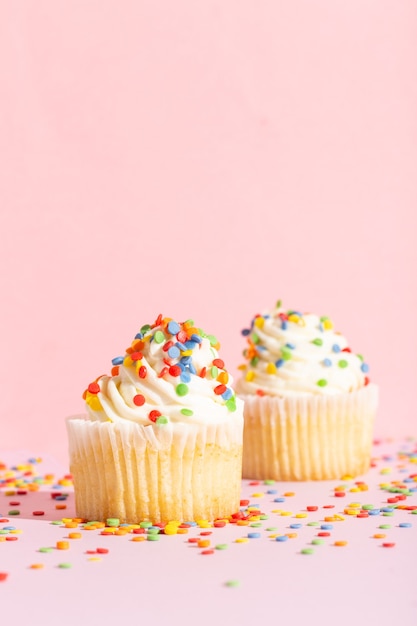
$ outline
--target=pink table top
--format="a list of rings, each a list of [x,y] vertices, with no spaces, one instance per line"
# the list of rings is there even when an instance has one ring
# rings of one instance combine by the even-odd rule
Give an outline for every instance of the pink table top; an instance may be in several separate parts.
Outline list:
[[[232,624],[279,623],[284,619],[293,624],[313,623],[346,625],[371,623],[379,626],[396,622],[417,623],[417,594],[413,573],[417,559],[417,438],[403,440],[375,442],[372,466],[367,474],[358,478],[343,477],[338,481],[299,483],[242,481],[241,520],[219,528],[209,524],[180,529],[180,533],[172,535],[159,534],[156,540],[147,539],[154,531],[130,528],[126,534],[103,534],[103,528],[89,529],[81,523],[70,529],[67,521],[75,519],[74,495],[67,469],[51,458],[39,458],[24,451],[0,452],[0,617],[21,624],[63,625],[78,623],[110,624],[130,620],[152,620],[153,624]]]

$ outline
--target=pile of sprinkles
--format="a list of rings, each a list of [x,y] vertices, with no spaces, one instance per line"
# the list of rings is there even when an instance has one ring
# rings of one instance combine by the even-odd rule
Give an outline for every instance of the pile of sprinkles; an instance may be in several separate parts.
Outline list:
[[[159,409],[151,408],[152,402],[148,403],[147,390],[147,379],[150,365],[146,357],[152,343],[159,345],[161,357],[155,367],[157,377],[163,379],[172,385],[178,398],[184,398],[184,403],[195,378],[204,379],[210,383],[214,401],[223,403],[230,413],[236,411],[236,395],[229,384],[229,375],[222,360],[216,351],[221,347],[215,335],[207,334],[200,328],[196,327],[192,318],[180,324],[171,318],[163,317],[160,313],[153,324],[144,324],[123,355],[112,358],[111,378],[119,379],[122,373],[120,368],[126,368],[130,375],[134,374],[138,391],[132,400],[134,407],[146,407],[148,421],[161,425],[169,423],[169,417]],[[102,411],[103,407],[100,400],[101,380],[105,377],[101,376],[89,384],[82,397],[92,411]],[[209,342],[212,355],[211,361],[204,366],[197,366],[195,356],[201,348],[203,341]],[[184,417],[193,416],[193,410],[185,406],[179,410]]]
[[[373,459],[368,475],[362,477],[342,476],[339,481],[327,481],[309,486],[309,500],[303,485],[282,483],[272,480],[257,481],[243,480],[239,509],[224,519],[172,520],[166,523],[153,523],[148,520],[139,520],[135,523],[121,523],[119,519],[87,520],[75,517],[71,474],[64,474],[60,479],[51,473],[42,473],[37,470],[43,460],[34,457],[16,465],[0,464],[0,574],[0,582],[5,583],[20,573],[12,558],[12,550],[17,550],[22,533],[31,532],[35,538],[40,523],[50,523],[50,542],[39,544],[35,550],[26,552],[26,568],[36,573],[46,568],[77,571],[79,567],[90,567],[106,560],[117,564],[118,542],[131,542],[133,559],[137,558],[136,544],[160,543],[162,551],[164,542],[177,541],[198,557],[218,559],[219,584],[226,588],[242,587],[239,577],[224,578],[224,553],[230,556],[228,571],[230,575],[234,551],[242,549],[245,544],[257,545],[266,542],[270,545],[270,558],[279,565],[282,550],[296,558],[307,556],[320,558],[326,549],[357,550],[360,562],[362,547],[354,541],[358,532],[368,539],[372,547],[394,552],[399,543],[415,541],[417,524],[412,520],[417,514],[417,439],[409,438],[400,444],[397,452],[377,453],[384,442],[375,441]],[[21,520],[31,520],[30,530],[23,531]],[[320,494],[320,500],[310,501],[312,492]],[[39,495],[44,496],[44,507],[39,510]],[[64,516],[60,515],[61,507],[66,507]],[[11,548],[4,552],[7,545]]]
[[[281,369],[284,373],[290,362],[298,357],[297,351],[298,347],[294,342],[289,340],[279,346],[279,355],[272,360],[267,360],[268,348],[262,340],[261,335],[267,320],[271,320],[280,327],[281,336],[290,335],[294,328],[306,326],[306,315],[311,315],[295,310],[283,310],[282,301],[278,300],[275,306],[275,310],[269,313],[256,314],[251,321],[249,328],[245,328],[240,332],[246,339],[248,344],[242,353],[247,362],[238,367],[245,372],[245,381],[250,382],[256,382],[259,372],[271,376],[281,376]],[[353,353],[349,346],[342,347],[336,339],[331,347],[331,359],[327,353],[322,358],[318,352],[323,374],[316,379],[315,383],[318,388],[324,388],[329,384],[328,373],[334,367],[341,369],[348,368],[350,364],[346,357],[346,353]],[[311,339],[310,343],[323,351],[326,333],[334,330],[333,321],[327,316],[318,317],[317,336]],[[369,367],[361,354],[357,353],[360,370],[364,377],[364,387],[370,383],[369,372]],[[265,394],[265,390],[260,386],[255,393],[261,396]]]

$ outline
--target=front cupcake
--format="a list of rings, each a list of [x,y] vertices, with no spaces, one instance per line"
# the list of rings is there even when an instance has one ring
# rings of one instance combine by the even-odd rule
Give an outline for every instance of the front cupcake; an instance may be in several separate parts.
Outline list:
[[[144,520],[159,522],[213,519],[230,515],[239,508],[242,461],[243,406],[231,388],[231,378],[217,352],[219,345],[215,337],[206,334],[190,320],[180,324],[172,319],[159,316],[153,325],[144,325],[123,354],[112,359],[111,376],[101,376],[89,385],[84,395],[88,415],[69,418],[67,422],[69,441],[70,467],[74,482],[77,515],[86,519],[104,520],[109,517],[132,523]]]
[[[244,418],[243,478],[293,480],[315,480],[340,478],[347,474],[354,476],[364,473],[369,468],[374,420],[378,401],[378,387],[370,383],[368,375],[369,368],[361,355],[352,352],[344,336],[334,330],[330,318],[283,309],[279,301],[274,309],[253,318],[250,328],[241,332],[247,337],[248,346],[244,352],[246,363],[240,367],[242,374],[236,385],[237,394],[245,401]]]

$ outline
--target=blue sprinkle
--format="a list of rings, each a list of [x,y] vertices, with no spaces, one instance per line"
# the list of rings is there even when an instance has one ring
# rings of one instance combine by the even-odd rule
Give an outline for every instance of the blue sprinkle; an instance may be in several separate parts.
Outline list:
[[[414,481],[414,480],[410,478],[406,478],[402,481],[408,483],[413,483]],[[407,471],[406,469],[403,471]]]
[[[332,351],[336,353],[339,353],[341,350],[340,346],[338,344],[334,344],[332,347]]]
[[[281,324],[281,328],[282,330],[286,330],[288,327],[288,322],[286,320],[282,320]]]
[[[135,336],[135,339],[141,339],[143,338],[143,334],[139,332],[139,334],[138,332]]]
[[[190,373],[195,375],[197,373],[196,370],[196,369],[192,362],[191,361],[188,365],[188,369],[190,372]]]
[[[380,510],[383,512],[393,512],[394,510],[394,508],[392,507],[385,507]]]
[[[325,367],[329,367],[333,364],[332,363],[331,359],[327,358],[326,357],[323,361],[323,365],[327,366]]]
[[[261,533],[257,532],[251,532],[247,534],[248,538],[259,538],[261,537]]]
[[[196,334],[192,334],[190,339],[198,344],[200,344],[202,340],[200,336]]]
[[[319,326],[319,330],[322,332],[324,332],[324,327],[322,323],[320,323]]]
[[[276,367],[279,368],[283,366],[285,362],[284,359],[278,359],[275,363]]]
[[[274,489],[270,489],[269,491],[268,489],[266,493],[270,495],[272,495],[278,493],[278,490]]]
[[[285,535],[280,535],[276,537],[275,540],[279,542],[284,542],[288,540],[288,537]]]
[[[361,367],[362,372],[366,373],[369,372],[369,368],[370,369],[368,364],[364,363],[363,364],[362,362]]]
[[[67,500],[68,494],[63,494],[61,495],[57,496],[53,499],[55,500],[58,501],[63,501]]]
[[[368,509],[368,514],[371,515],[379,515],[381,511],[379,510],[381,509],[370,509],[369,511]]]
[[[3,529],[6,530],[14,530],[17,528],[14,526],[4,526]]]
[[[290,526],[291,529],[298,529],[302,527],[302,524],[300,523],[291,523]]]
[[[171,346],[168,351],[168,354],[170,358],[176,358],[180,355],[180,351],[177,346]]]
[[[259,352],[259,350],[261,351],[265,351],[267,349],[266,346],[259,344],[258,343],[256,347]]]
[[[285,498],[283,497],[277,497],[279,498],[275,498],[274,501],[275,502],[285,502]]]
[[[184,369],[180,375],[180,378],[181,382],[185,383],[189,383],[191,380],[191,375],[189,371],[185,370]]]
[[[194,521],[186,521],[183,523],[189,525],[193,527],[197,526],[197,523]]]
[[[182,358],[181,356],[180,362],[185,365],[188,365],[191,361],[191,357],[189,356],[183,356]]]
[[[333,525],[331,524],[323,524],[319,527],[323,530],[329,530],[333,529]]]
[[[248,336],[250,333],[251,332],[250,329],[243,329],[241,332],[242,335],[244,336]]]
[[[225,400],[227,400],[231,398],[233,394],[232,390],[229,388],[225,389],[227,390],[220,396]]]
[[[285,344],[286,347],[293,350],[294,348],[295,350],[295,344],[291,343],[289,343]]]
[[[111,364],[115,366],[118,365],[123,364],[124,358],[125,357],[119,356],[114,358],[113,358],[111,362],[113,363]]]
[[[196,347],[197,343],[189,340],[185,342],[185,346],[187,350],[194,350]]]
[[[168,324],[168,331],[171,333],[169,334],[175,335],[180,331],[180,327],[178,323],[172,320]]]
[[[186,345],[180,342],[176,342],[175,346],[178,348],[179,348],[179,350],[183,351],[187,350],[187,349]]]
[[[399,524],[399,527],[404,528],[408,528],[412,527],[412,524],[408,522],[403,522]]]

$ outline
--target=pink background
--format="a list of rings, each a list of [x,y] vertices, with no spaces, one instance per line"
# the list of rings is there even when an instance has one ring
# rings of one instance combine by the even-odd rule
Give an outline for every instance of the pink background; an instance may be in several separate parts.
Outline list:
[[[0,241],[1,293],[0,334],[0,412],[2,449],[28,447],[67,460],[64,416],[84,410],[81,395],[88,382],[110,369],[110,359],[126,347],[140,326],[162,313],[181,320],[192,316],[201,327],[218,336],[228,368],[235,373],[244,344],[240,331],[255,313],[283,299],[284,305],[329,315],[371,365],[371,379],[380,384],[382,398],[375,432],[380,435],[415,434],[416,328],[417,3],[411,0],[260,2],[179,2],[5,1],[0,5]]]

